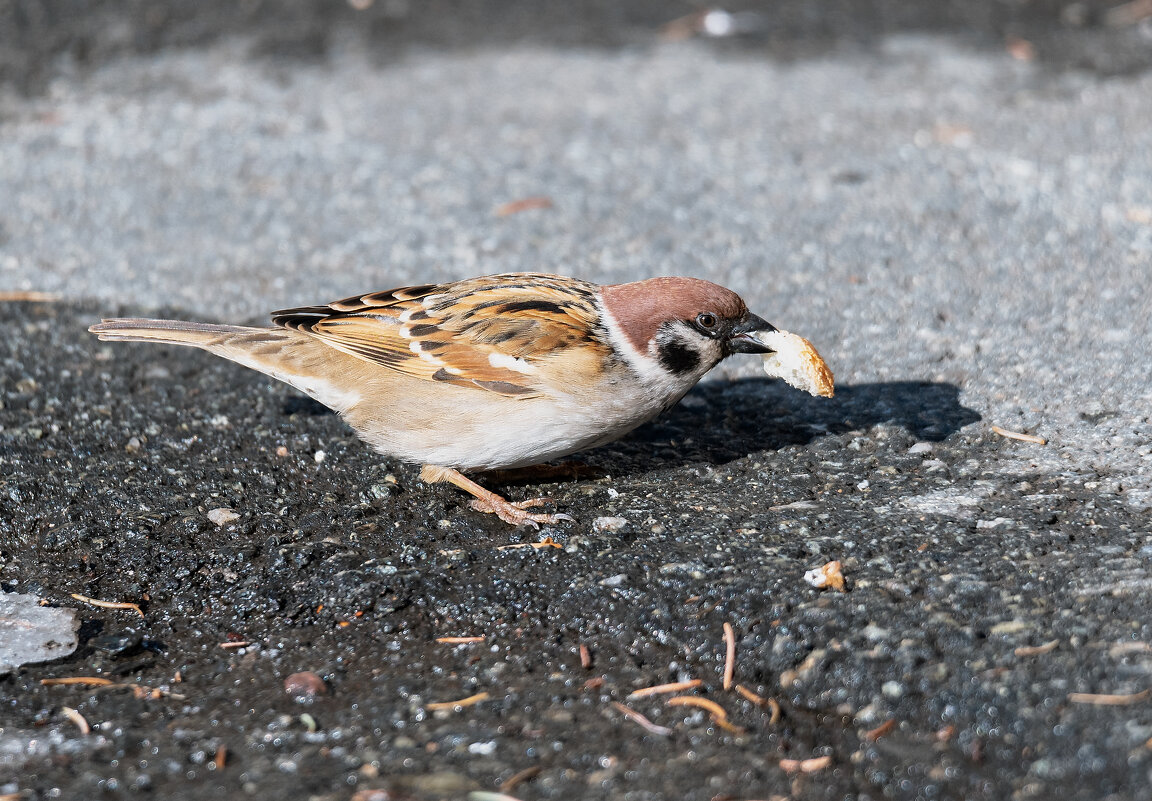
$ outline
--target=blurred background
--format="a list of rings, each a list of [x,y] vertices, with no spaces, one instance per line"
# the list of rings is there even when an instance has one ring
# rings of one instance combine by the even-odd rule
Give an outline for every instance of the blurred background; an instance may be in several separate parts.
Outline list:
[[[1141,69],[1152,61],[1152,3],[1147,0],[932,0],[736,0],[720,6],[677,0],[576,0],[544,3],[525,0],[206,0],[196,3],[146,0],[1,0],[0,5],[0,81],[34,92],[57,70],[94,65],[116,55],[149,53],[164,47],[202,45],[235,33],[252,36],[252,53],[322,58],[350,36],[363,39],[382,60],[396,58],[412,47],[470,48],[530,43],[565,46],[617,47],[642,46],[659,36],[705,35],[724,47],[749,48],[783,58],[815,53],[825,48],[865,47],[887,34],[915,31],[958,34],[979,47],[1011,47],[1018,57],[1115,74]],[[693,28],[693,16],[719,11],[707,25]]]

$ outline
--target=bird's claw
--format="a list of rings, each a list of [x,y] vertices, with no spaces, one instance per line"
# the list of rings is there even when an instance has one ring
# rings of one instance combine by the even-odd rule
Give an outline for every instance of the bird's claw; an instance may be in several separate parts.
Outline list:
[[[477,511],[496,514],[501,520],[511,525],[527,525],[535,530],[539,529],[541,524],[550,525],[563,521],[575,521],[571,516],[564,514],[549,514],[531,513],[524,510],[552,501],[548,498],[536,498],[521,501],[511,502],[502,499],[498,501],[485,499],[475,499],[471,501],[470,507]]]

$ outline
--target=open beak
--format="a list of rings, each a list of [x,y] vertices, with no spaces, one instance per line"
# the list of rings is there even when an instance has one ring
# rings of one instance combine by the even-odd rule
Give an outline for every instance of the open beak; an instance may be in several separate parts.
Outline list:
[[[758,354],[773,353],[773,349],[760,342],[756,337],[757,332],[773,332],[777,330],[774,326],[756,315],[749,313],[745,319],[740,322],[732,329],[732,333],[728,341],[729,350],[733,353],[747,353]]]

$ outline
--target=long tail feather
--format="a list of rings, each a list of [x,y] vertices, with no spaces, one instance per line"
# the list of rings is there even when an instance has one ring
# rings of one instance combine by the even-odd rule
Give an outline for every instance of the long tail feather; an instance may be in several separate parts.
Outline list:
[[[246,327],[171,320],[136,318],[109,318],[89,328],[90,332],[97,335],[101,341],[147,341],[207,348],[219,344],[226,338],[255,333],[266,330]]]
[[[278,327],[249,327],[169,320],[133,318],[106,319],[88,330],[104,341],[136,341],[196,347],[263,373],[291,385],[337,411],[345,411],[361,399],[358,391],[344,387],[329,374],[340,371],[338,363],[350,358],[335,351],[307,334]],[[361,366],[357,359],[354,366]]]

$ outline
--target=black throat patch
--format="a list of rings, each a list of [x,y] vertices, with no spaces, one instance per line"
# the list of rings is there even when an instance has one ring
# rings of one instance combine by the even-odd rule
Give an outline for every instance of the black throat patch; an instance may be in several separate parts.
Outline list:
[[[700,356],[696,351],[675,339],[657,343],[657,349],[658,359],[663,367],[674,374],[681,374],[691,372],[700,366]]]

